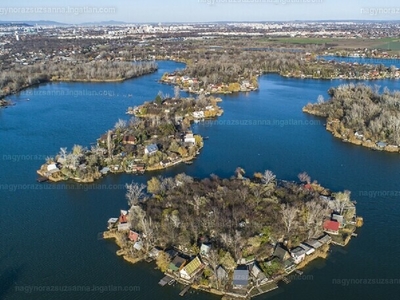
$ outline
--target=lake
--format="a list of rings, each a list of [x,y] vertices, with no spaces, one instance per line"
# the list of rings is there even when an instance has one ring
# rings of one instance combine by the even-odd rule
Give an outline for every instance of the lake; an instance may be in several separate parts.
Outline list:
[[[400,243],[397,237],[400,220],[400,189],[397,181],[400,176],[400,155],[378,152],[343,142],[333,137],[323,126],[325,120],[302,113],[301,108],[309,102],[315,102],[320,94],[327,98],[327,89],[350,81],[306,80],[285,78],[274,74],[261,76],[259,92],[223,96],[220,104],[226,113],[216,121],[193,124],[194,132],[209,137],[199,156],[192,165],[182,164],[162,172],[146,173],[143,177],[124,174],[108,176],[88,186],[70,182],[58,184],[36,184],[36,171],[48,156],[54,156],[62,146],[71,149],[74,144],[88,146],[121,118],[127,119],[126,108],[154,98],[159,91],[173,95],[173,87],[157,83],[163,73],[185,67],[179,63],[161,60],[157,73],[119,83],[52,83],[29,89],[10,98],[17,105],[0,111],[0,234],[2,238],[0,250],[0,299],[176,299],[180,290],[178,286],[161,287],[157,284],[163,275],[146,262],[132,266],[114,253],[119,249],[112,241],[99,239],[99,234],[105,230],[109,218],[119,215],[119,209],[126,209],[125,184],[134,181],[144,183],[156,174],[173,175],[183,172],[201,178],[213,173],[223,177],[232,176],[237,166],[244,168],[248,177],[257,171],[272,170],[280,179],[297,180],[297,173],[307,171],[311,177],[332,190],[350,189],[357,204],[358,214],[364,217],[365,224],[346,248],[335,247],[327,260],[317,260],[305,269],[305,275],[271,293],[256,299],[373,299],[398,298],[399,283],[390,283],[390,279],[399,281]],[[366,83],[399,90],[399,81],[381,80]],[[219,299],[213,295],[189,291],[185,299]],[[378,285],[378,280],[388,280]]]

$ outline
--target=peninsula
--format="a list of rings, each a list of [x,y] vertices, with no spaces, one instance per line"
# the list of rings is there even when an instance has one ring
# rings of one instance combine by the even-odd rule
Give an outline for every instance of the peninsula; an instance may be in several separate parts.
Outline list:
[[[114,238],[120,249],[116,253],[128,261],[133,263],[143,260],[156,262],[157,266],[166,276],[160,281],[161,285],[177,281],[187,286],[219,295],[247,299],[277,288],[277,282],[281,280],[288,282],[288,275],[294,272],[301,274],[299,270],[316,258],[327,256],[331,244],[345,246],[355,234],[356,227],[362,225],[362,218],[356,216],[356,209],[348,191],[334,193],[312,181],[306,172],[299,174],[299,182],[279,181],[271,171],[255,173],[251,179],[244,177],[245,171],[241,168],[237,168],[234,176],[229,179],[222,179],[215,175],[201,180],[193,178],[185,174],[179,174],[172,178],[154,177],[147,182],[147,193],[146,186],[133,183],[127,185],[126,197],[130,206],[129,210],[121,210],[120,217],[110,218],[108,222],[108,231],[104,232],[104,238]]]
[[[59,181],[71,179],[83,183],[92,182],[96,180],[110,172],[142,173],[148,171],[163,169],[182,162],[188,162],[194,159],[203,146],[203,138],[199,135],[193,134],[190,128],[192,121],[198,121],[219,116],[224,112],[216,103],[222,100],[209,96],[199,95],[198,99],[181,97],[177,86],[174,98],[157,95],[154,101],[149,101],[138,107],[129,108],[127,113],[136,115],[129,122],[119,119],[114,128],[108,131],[97,140],[97,144],[88,149],[79,145],[75,145],[69,154],[66,148],[61,148],[60,153],[53,157],[49,157],[37,172],[42,177],[51,181]]]
[[[400,106],[399,108],[400,95],[400,91],[389,91],[386,87],[380,95],[378,87],[373,88],[363,84],[349,84],[329,89],[328,93],[331,97],[327,102],[320,96],[317,103],[313,104],[309,103],[303,109],[304,112],[314,115],[326,118],[326,129],[331,132],[334,136],[348,142],[370,148],[376,150],[380,150],[392,152],[399,152],[400,140]]]

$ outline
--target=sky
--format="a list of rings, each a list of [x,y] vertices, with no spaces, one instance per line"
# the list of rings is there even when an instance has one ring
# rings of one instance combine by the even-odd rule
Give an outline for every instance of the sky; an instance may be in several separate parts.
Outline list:
[[[262,0],[112,0],[43,0],[39,1],[25,0],[15,0],[6,2],[2,0],[0,4],[0,21],[13,21],[50,20],[64,23],[75,24],[85,22],[96,22],[113,20],[131,23],[190,22],[239,21],[282,21],[305,20],[400,20],[400,1],[396,0]]]

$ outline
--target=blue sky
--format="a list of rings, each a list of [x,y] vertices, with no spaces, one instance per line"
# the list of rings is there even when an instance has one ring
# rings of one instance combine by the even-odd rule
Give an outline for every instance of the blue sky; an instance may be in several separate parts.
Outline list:
[[[69,23],[115,20],[135,23],[140,22],[197,22],[220,21],[255,21],[320,20],[341,20],[345,19],[372,20],[400,20],[400,2],[396,0],[385,0],[381,1],[373,0],[116,0],[112,1],[108,0],[44,0],[40,1],[24,0],[9,1],[4,4],[4,0],[0,4],[0,21],[36,20],[50,20]]]

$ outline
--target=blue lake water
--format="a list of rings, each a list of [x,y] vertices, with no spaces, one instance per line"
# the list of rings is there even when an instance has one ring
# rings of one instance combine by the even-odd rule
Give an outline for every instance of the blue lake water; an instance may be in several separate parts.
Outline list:
[[[180,165],[163,172],[148,173],[143,176],[111,175],[91,185],[81,185],[76,183],[48,184],[36,184],[36,172],[46,157],[57,153],[60,147],[71,147],[75,144],[90,145],[120,118],[126,118],[126,108],[154,98],[159,90],[173,95],[173,87],[156,83],[162,74],[185,66],[174,62],[162,61],[156,73],[121,83],[61,83],[41,85],[10,98],[18,105],[0,111],[0,237],[0,299],[178,299],[179,287],[168,286],[161,288],[157,283],[163,275],[146,263],[133,266],[116,256],[117,247],[113,242],[99,239],[98,234],[105,230],[108,218],[116,216],[121,208],[127,208],[124,185],[133,180],[144,183],[154,175],[161,174],[166,176],[184,172],[196,177],[205,177],[212,173],[222,176],[231,176],[237,166],[243,167],[250,176],[256,171],[272,170],[281,179],[296,180],[298,172],[306,171],[323,185],[333,190],[349,189],[357,203],[358,213],[365,218],[365,224],[346,248],[334,248],[328,259],[315,261],[305,271],[306,278],[297,280],[257,299],[373,299],[398,298],[399,284],[364,284],[359,279],[399,279],[400,247],[398,228],[400,221],[400,155],[378,152],[341,142],[324,129],[324,120],[301,113],[301,109],[307,102],[315,102],[320,93],[327,98],[327,89],[349,81],[288,79],[272,74],[260,77],[260,90],[253,93],[224,96],[221,105],[226,113],[216,121],[194,124],[194,131],[209,137],[200,155],[192,165]],[[209,294],[195,292],[186,294],[186,299],[219,299]],[[386,80],[372,83],[399,90],[399,82]],[[45,289],[84,289],[89,291],[39,291]],[[108,291],[124,287],[132,291]]]

